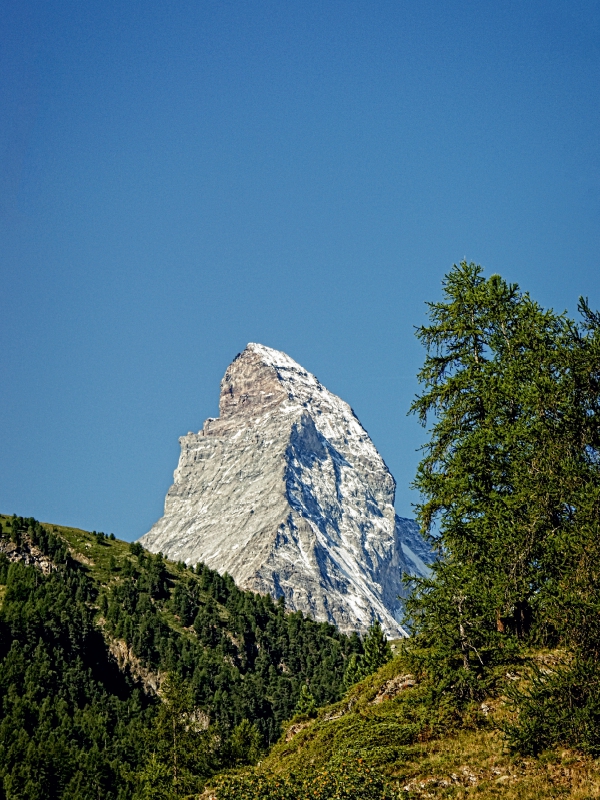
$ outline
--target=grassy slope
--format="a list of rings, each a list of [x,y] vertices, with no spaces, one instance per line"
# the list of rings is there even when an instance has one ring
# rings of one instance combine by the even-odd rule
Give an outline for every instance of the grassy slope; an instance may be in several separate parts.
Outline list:
[[[432,708],[427,701],[427,691],[422,685],[405,688],[391,699],[373,702],[386,683],[407,672],[402,656],[398,656],[376,674],[354,687],[342,702],[320,709],[315,720],[295,718],[280,741],[258,767],[258,771],[282,775],[329,767],[357,758],[383,771],[400,797],[505,798],[509,800],[535,800],[539,798],[568,797],[580,800],[600,797],[600,763],[566,750],[544,753],[539,759],[515,757],[508,752],[497,724],[510,714],[502,698],[485,703],[484,714],[478,708],[459,720],[450,708]]]

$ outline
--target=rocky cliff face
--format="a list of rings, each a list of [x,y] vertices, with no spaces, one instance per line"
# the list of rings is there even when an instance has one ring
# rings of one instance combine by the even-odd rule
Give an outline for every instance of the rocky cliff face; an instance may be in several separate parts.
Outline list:
[[[395,481],[349,405],[323,387],[317,379],[284,353],[252,343],[229,366],[221,384],[220,417],[207,419],[201,432],[181,437],[181,457],[165,502],[165,514],[139,542],[150,550],[190,564],[201,561],[222,573],[228,572],[242,588],[284,597],[287,607],[336,624],[342,631],[365,630],[376,616],[390,637],[405,634],[398,621],[401,612],[402,570],[422,575],[429,555],[414,521],[397,518],[394,511]]]

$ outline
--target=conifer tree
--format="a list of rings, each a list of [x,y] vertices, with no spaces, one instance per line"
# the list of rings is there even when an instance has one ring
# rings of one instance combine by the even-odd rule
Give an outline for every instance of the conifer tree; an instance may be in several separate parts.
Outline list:
[[[372,624],[368,631],[363,644],[363,654],[352,653],[348,660],[344,676],[344,684],[347,689],[365,677],[375,672],[392,658],[391,648],[377,618]]]
[[[364,653],[361,664],[363,674],[368,675],[375,672],[392,658],[392,652],[388,641],[381,627],[379,620],[375,619],[368,631],[364,641]]]
[[[311,716],[315,713],[317,708],[314,696],[312,694],[308,685],[304,683],[301,688],[300,694],[296,708],[296,713],[303,714]]]
[[[580,300],[581,324],[542,308],[517,287],[495,276],[485,279],[479,266],[462,262],[445,277],[443,302],[429,304],[430,323],[416,331],[427,352],[419,377],[424,388],[410,409],[431,429],[414,484],[421,494],[418,516],[439,555],[430,578],[416,581],[406,608],[421,651],[421,661],[442,687],[450,687],[460,697],[474,697],[486,690],[487,667],[510,657],[519,641],[559,642],[574,648],[578,658],[594,660],[600,652],[598,581],[593,563],[598,563],[600,432],[599,419],[600,319]]]
[[[161,689],[162,703],[148,736],[148,759],[138,777],[140,799],[150,797],[175,799],[186,796],[202,787],[202,778],[212,773],[216,763],[216,731],[206,729],[203,716],[195,706],[191,687],[175,674],[171,674],[163,682]]]
[[[349,657],[344,675],[344,686],[348,689],[350,688],[361,680],[363,676],[360,663],[361,656],[356,653],[352,653]]]
[[[254,764],[258,759],[260,755],[262,747],[262,737],[256,727],[247,719],[243,719],[234,729],[229,740],[229,759],[233,765],[237,765]]]

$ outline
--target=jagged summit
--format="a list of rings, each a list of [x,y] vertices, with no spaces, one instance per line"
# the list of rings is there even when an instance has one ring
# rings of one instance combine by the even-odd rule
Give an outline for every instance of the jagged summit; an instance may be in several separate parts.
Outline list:
[[[262,361],[267,365],[295,371],[304,376],[314,378],[294,360],[282,351],[277,350],[258,343],[250,342],[245,349],[259,355]]]
[[[201,431],[180,438],[181,454],[173,485],[166,496],[164,515],[141,541],[148,549],[191,563],[202,561],[212,568],[231,574],[241,587],[285,597],[287,606],[336,623],[342,630],[365,629],[376,615],[390,635],[404,635],[399,619],[402,571],[423,572],[424,555],[415,522],[397,518],[393,508],[395,483],[387,467],[349,405],[327,390],[313,375],[284,353],[252,342],[230,364],[221,383],[219,417],[207,419]]]

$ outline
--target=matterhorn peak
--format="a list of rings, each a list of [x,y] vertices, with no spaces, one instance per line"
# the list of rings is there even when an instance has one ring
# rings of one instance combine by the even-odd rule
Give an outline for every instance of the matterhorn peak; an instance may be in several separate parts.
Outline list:
[[[350,406],[323,386],[318,379],[283,352],[252,342],[229,365],[221,384],[219,418],[208,418],[200,432],[181,437],[181,454],[163,516],[141,540],[146,548],[192,565],[201,562],[223,573],[228,572],[240,587],[285,598],[287,607],[336,624],[342,631],[365,630],[376,617],[390,636],[406,635],[400,624],[402,572],[423,573],[428,552],[413,521],[399,519],[393,510],[395,481]]]

